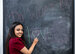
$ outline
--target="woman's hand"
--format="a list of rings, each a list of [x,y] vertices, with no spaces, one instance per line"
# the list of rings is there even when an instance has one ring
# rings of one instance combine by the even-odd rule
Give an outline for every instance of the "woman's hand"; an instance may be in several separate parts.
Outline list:
[[[35,38],[33,42],[35,45],[37,44],[38,40],[38,38]]]

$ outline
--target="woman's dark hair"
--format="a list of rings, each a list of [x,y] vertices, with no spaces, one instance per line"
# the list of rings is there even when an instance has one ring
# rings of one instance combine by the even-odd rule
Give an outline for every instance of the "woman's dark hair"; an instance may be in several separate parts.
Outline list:
[[[9,41],[11,37],[16,37],[15,33],[14,32],[15,27],[18,25],[22,25],[23,27],[23,32],[24,32],[24,28],[23,24],[22,24],[19,22],[16,22],[12,23],[12,24],[9,30],[8,35],[6,41],[6,54],[9,54]],[[23,33],[22,37],[21,37],[23,41],[22,41],[24,44],[25,45],[24,33]]]

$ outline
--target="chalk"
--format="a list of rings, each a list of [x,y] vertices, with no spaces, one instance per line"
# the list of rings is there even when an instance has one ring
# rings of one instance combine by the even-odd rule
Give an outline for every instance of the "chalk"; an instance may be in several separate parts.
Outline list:
[[[28,34],[28,39],[30,44],[30,36],[28,26],[27,28]]]

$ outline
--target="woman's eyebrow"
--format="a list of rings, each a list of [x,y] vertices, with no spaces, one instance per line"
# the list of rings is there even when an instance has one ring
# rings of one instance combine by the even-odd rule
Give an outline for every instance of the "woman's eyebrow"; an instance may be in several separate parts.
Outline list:
[[[21,28],[16,28],[19,29]],[[22,29],[23,31],[23,28]]]

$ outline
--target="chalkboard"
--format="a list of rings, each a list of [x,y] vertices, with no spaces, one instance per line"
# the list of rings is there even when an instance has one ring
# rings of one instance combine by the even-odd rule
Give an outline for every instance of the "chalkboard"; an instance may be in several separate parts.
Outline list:
[[[3,1],[4,5],[4,21],[3,19],[4,23],[4,44],[11,24],[16,21],[18,21],[22,23],[23,24],[25,28],[24,30],[26,31],[25,34],[25,38],[27,43],[27,47],[28,49],[31,45],[35,37],[36,37],[40,40],[39,41],[35,47],[33,53],[31,54],[72,54],[72,40],[73,40],[72,38],[73,34],[72,36],[72,31],[73,27],[72,29],[73,23],[72,25],[73,19],[73,0],[5,0]],[[5,45],[4,48],[5,49]],[[5,50],[3,51],[5,52]]]

